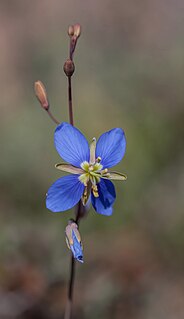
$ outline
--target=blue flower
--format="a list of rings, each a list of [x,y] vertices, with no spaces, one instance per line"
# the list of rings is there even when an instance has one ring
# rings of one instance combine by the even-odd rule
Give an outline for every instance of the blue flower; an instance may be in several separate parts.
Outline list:
[[[56,168],[60,170],[72,174],[60,178],[49,188],[46,199],[46,207],[53,212],[59,212],[67,210],[76,205],[81,200],[85,206],[90,197],[94,209],[100,214],[106,215],[108,216],[112,214],[112,206],[116,197],[115,189],[111,179],[118,180],[126,180],[126,175],[113,171],[108,170],[121,161],[125,153],[126,145],[126,141],[124,131],[120,128],[115,128],[101,135],[98,142],[94,137],[90,146],[90,148],[85,137],[78,129],[66,122],[62,123],[56,128],[54,136],[55,146],[60,156],[70,164],[64,163],[56,164]]]
[[[66,242],[69,249],[71,250],[74,257],[76,259],[80,262],[83,263],[83,254],[82,249],[83,251],[81,240],[80,233],[79,233],[77,224],[71,220],[70,220],[65,230],[66,238]]]

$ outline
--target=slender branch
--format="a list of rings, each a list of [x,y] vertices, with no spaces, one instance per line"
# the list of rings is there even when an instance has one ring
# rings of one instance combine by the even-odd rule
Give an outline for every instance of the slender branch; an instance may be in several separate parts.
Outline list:
[[[65,312],[64,319],[71,319],[72,317],[72,311],[73,293],[74,288],[75,272],[76,262],[72,254],[71,258],[70,275],[69,284],[68,293],[68,297]],[[82,202],[80,200],[77,207],[75,223],[79,226],[80,218],[83,214],[84,213],[83,210]]]
[[[74,279],[75,277],[75,260],[72,254],[71,263],[71,276],[69,285],[69,289],[68,296],[69,300],[72,300],[73,294]]]
[[[78,24],[74,26],[71,26],[69,31],[70,38],[70,44],[69,55],[70,59],[66,61],[64,67],[64,71],[67,76],[68,80],[68,95],[69,117],[69,121],[71,125],[74,125],[73,111],[72,94],[72,80],[71,82],[72,75],[75,69],[75,67],[73,61],[73,56],[75,49],[78,37],[80,36],[81,28]],[[68,290],[68,298],[65,312],[64,319],[71,319],[72,315],[72,311],[73,293],[74,289],[75,271],[76,263],[75,259],[72,254],[71,258],[70,271],[70,276]],[[83,211],[82,207],[82,203],[80,200],[77,206],[76,217],[75,221],[78,226],[79,224],[80,218],[82,215]],[[74,34],[75,32],[75,38],[74,36],[73,38]]]
[[[72,46],[72,39],[70,39],[69,52],[69,56],[72,61],[73,61],[73,57]]]
[[[69,120],[71,125],[74,125],[73,112],[72,97],[72,87],[71,78],[72,77],[68,76],[68,97],[69,113]]]
[[[65,311],[64,319],[71,319],[72,313],[72,312],[73,292],[75,275],[75,260],[72,254],[71,258],[70,275],[68,291],[68,298]],[[74,125],[73,113],[72,96],[72,87],[71,76],[67,76],[68,78],[68,97],[69,115],[69,121],[71,125]]]
[[[48,114],[53,121],[53,122],[57,124],[57,125],[61,123],[54,117],[50,111],[51,110],[46,110]]]
[[[64,319],[70,319],[72,314],[72,307],[73,295],[73,291],[75,275],[75,260],[73,256],[73,254],[71,258],[71,262],[70,277],[69,284],[68,297],[65,313]]]

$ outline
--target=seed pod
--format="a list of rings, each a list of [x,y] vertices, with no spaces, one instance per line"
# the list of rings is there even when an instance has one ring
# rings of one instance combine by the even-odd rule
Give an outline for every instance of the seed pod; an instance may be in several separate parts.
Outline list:
[[[64,64],[63,69],[66,75],[66,76],[71,77],[73,74],[75,70],[75,67],[73,61],[69,59],[68,58]]]

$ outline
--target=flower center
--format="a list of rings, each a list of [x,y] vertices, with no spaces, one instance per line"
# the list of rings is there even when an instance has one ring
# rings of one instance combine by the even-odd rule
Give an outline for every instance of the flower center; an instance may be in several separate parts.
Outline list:
[[[84,192],[82,197],[82,201],[84,205],[86,204],[91,192],[91,190],[94,196],[95,197],[99,197],[98,186],[97,184],[100,182],[100,178],[104,176],[104,173],[107,177],[108,168],[103,170],[102,171],[103,165],[101,165],[101,157],[96,157],[96,138],[93,138],[90,147],[90,158],[89,162],[85,161],[81,163],[81,167],[84,173],[82,173],[79,177],[80,182],[84,184],[85,186]]]
[[[103,166],[98,161],[94,164],[91,164],[86,161],[84,161],[81,165],[82,170],[83,168],[84,173],[80,175],[79,179],[86,187],[89,181],[90,181],[92,185],[96,185],[100,180],[100,171],[101,171]]]
[[[83,202],[85,205],[89,197],[90,192],[92,189],[93,194],[95,197],[99,197],[98,188],[97,184],[100,182],[101,172],[103,166],[100,163],[101,158],[97,158],[96,162],[94,164],[88,163],[90,162],[84,161],[81,165],[82,170],[83,168],[84,173],[79,176],[79,180],[85,185],[85,188],[84,193],[82,198]]]

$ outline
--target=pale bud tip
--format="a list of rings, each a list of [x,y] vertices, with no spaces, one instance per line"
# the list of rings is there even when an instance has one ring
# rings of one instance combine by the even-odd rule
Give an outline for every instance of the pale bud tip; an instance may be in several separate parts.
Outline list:
[[[40,81],[36,81],[34,84],[34,86],[35,94],[42,107],[46,110],[50,109],[49,108],[49,104],[46,91],[44,84]]]
[[[80,37],[81,33],[81,25],[79,24],[75,24],[74,27],[74,37],[75,35],[78,39]]]
[[[74,34],[74,26],[72,25],[71,24],[68,28],[68,34],[71,38]]]

